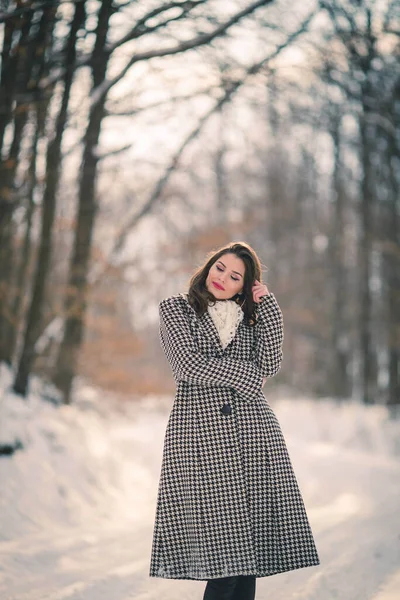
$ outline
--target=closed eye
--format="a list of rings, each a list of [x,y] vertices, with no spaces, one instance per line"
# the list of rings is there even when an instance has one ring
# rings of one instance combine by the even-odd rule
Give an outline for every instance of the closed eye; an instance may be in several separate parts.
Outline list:
[[[222,268],[217,265],[216,266],[217,270],[222,272],[223,270]],[[237,281],[239,281],[239,278],[234,278],[236,277],[231,276],[232,280]]]

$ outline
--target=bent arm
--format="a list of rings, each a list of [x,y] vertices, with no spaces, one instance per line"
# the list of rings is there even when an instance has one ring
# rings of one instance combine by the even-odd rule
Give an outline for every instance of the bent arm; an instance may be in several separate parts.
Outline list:
[[[256,344],[255,353],[255,361],[264,377],[273,377],[280,369],[283,358],[283,352],[282,348],[284,335],[283,326],[283,315],[274,294],[270,292],[269,295],[263,296],[261,301],[257,306],[257,312],[258,318],[255,327]]]
[[[262,389],[263,379],[260,370],[253,362],[241,361],[229,357],[213,358],[208,358],[197,351],[190,329],[189,323],[183,307],[181,301],[174,296],[161,301],[159,305],[160,329],[161,344],[173,371],[176,380],[181,379],[189,383],[224,387],[232,387],[241,395],[253,397]]]

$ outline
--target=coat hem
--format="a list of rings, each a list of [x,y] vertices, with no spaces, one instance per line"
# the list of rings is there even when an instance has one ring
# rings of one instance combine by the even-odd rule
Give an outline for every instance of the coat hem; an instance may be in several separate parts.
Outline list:
[[[255,576],[256,578],[260,578],[291,571],[320,565],[320,560],[304,564],[299,564],[280,568],[272,571],[258,571],[254,572],[254,570],[246,571],[231,571],[227,573],[216,575],[217,574],[199,576],[188,574],[189,573],[183,574],[157,574],[153,572],[149,572],[149,577],[154,578],[186,580],[206,581],[210,579],[215,579],[225,577],[237,576],[241,575],[248,576]]]

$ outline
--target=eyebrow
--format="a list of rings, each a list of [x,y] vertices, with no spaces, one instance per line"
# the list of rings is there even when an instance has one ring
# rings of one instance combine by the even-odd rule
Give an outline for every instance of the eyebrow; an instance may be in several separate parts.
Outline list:
[[[241,276],[242,277],[244,276],[239,272],[233,271],[232,272],[237,274]],[[226,266],[221,260],[217,261],[220,262],[226,269]]]

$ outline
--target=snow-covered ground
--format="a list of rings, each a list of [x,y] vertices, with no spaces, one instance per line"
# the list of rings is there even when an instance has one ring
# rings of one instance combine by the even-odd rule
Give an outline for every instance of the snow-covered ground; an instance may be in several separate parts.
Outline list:
[[[81,383],[76,401],[71,406],[57,406],[51,401],[54,392],[35,378],[27,401],[9,392],[11,373],[2,365],[0,372],[0,444],[13,446],[18,439],[23,447],[11,456],[0,456],[0,600],[145,600],[202,599],[205,583],[148,578],[153,523],[164,433],[173,399],[169,397],[148,397],[136,402],[127,402]],[[328,399],[315,402],[275,387],[272,382],[264,391],[281,424],[303,495],[321,559],[321,565],[257,580],[257,600],[400,600],[400,419],[390,417],[384,407],[376,406],[366,408],[356,403],[338,404]]]

